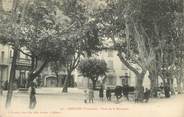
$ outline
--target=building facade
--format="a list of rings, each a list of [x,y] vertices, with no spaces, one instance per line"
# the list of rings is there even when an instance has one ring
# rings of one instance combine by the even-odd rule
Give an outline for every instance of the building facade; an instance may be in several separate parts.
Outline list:
[[[99,52],[95,55],[93,55],[94,58],[101,59],[105,60],[105,61],[107,64],[108,70],[106,74],[105,83],[105,87],[114,87],[118,85],[119,86],[124,86],[122,85],[127,84],[130,86],[135,86],[136,82],[136,77],[132,71],[131,71],[122,63],[117,55],[117,51],[111,49],[107,49]],[[64,83],[64,79],[66,78],[67,74],[65,69],[63,66],[63,69],[58,73],[59,77],[57,78],[55,73],[52,70],[50,65],[48,65],[42,72],[41,74],[42,84],[43,87],[62,87]],[[79,88],[87,88],[92,85],[92,83],[89,79],[84,77],[79,73],[77,69],[73,71],[72,75],[72,79],[70,82],[70,86],[76,86]],[[148,78],[148,74],[146,74],[144,81],[144,86],[148,88],[150,87],[150,81]],[[99,79],[97,82],[97,86],[100,86],[104,80],[104,77],[99,77]]]
[[[9,77],[10,65],[11,49],[9,46],[5,46],[0,44],[0,76],[1,86]]]
[[[52,64],[48,64],[44,69],[40,75],[41,81],[42,82],[41,85],[43,87],[62,87],[64,84],[65,78],[67,78],[67,73],[65,68],[63,67],[61,67],[57,74],[59,75],[57,77],[56,73],[52,70],[51,65]],[[69,85],[70,87],[74,87],[75,72],[73,72],[70,79],[69,80]]]
[[[115,50],[110,49],[106,49],[101,51],[96,55],[92,57],[95,57],[93,58],[101,59],[105,60],[107,64],[108,70],[108,72],[106,74],[107,76],[105,80],[105,87],[109,87],[122,86],[125,84],[128,84],[130,86],[135,86],[136,84],[136,78],[135,74],[126,67],[121,61],[117,55],[117,51]],[[90,80],[88,82],[88,79],[81,76],[76,70],[75,75],[75,82],[77,82],[78,87],[83,88],[87,88],[89,84]],[[143,83],[144,87],[149,88],[150,88],[150,80],[148,78],[148,74],[149,76],[148,72],[145,76],[144,82]],[[102,83],[101,78],[99,78],[99,82],[97,83],[101,84]]]
[[[133,85],[135,83],[134,79],[131,78],[134,77],[134,74],[123,64],[122,63],[117,55],[117,51],[110,49],[106,49],[96,53],[98,54],[93,56],[93,57],[99,59],[104,59],[107,64],[108,70],[106,74],[105,83],[105,87],[114,87],[118,85],[121,86],[126,83],[130,85]],[[82,76],[76,70],[76,81],[79,86],[79,87],[83,88],[87,88],[90,81]],[[99,79],[98,83],[101,84],[103,79],[104,78],[99,78]]]
[[[9,79],[10,75],[11,63],[12,63],[13,51],[11,47],[12,46],[4,45],[0,44],[0,73],[1,85],[2,85],[4,89],[6,89],[7,83]],[[29,57],[21,53],[19,53],[18,56],[16,63],[16,70],[14,83],[15,87],[14,85],[15,88],[21,87],[25,87],[26,83],[26,80],[28,77],[29,70],[31,66],[31,61]]]

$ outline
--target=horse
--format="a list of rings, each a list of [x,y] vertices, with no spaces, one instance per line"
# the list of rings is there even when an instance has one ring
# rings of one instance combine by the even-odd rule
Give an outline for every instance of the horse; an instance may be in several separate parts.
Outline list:
[[[130,93],[135,91],[135,87],[132,87],[127,85],[124,85],[124,86],[117,86],[115,87],[114,91],[117,101],[119,101],[119,99],[121,99],[123,95],[127,98],[127,100],[129,100],[129,96],[128,96]],[[122,95],[122,94],[124,94]]]

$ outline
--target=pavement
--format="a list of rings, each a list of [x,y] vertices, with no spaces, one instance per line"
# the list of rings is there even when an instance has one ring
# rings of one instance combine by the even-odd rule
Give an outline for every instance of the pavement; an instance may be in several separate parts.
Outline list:
[[[42,95],[46,94],[44,95],[48,94],[49,95],[54,94],[58,95],[62,94],[62,88],[49,88],[44,87],[40,88],[36,88],[36,93],[39,95],[41,95],[44,94]],[[73,88],[68,88],[69,92],[72,93],[83,93],[83,90],[85,89]],[[29,92],[30,91],[26,91],[14,90],[13,93],[16,94],[28,94]],[[5,96],[7,94],[7,90],[4,90],[3,93]]]
[[[6,96],[5,91],[1,100],[0,117],[79,117],[103,117],[101,116],[110,117],[114,116],[117,117],[184,117],[184,94],[172,96],[171,98],[157,99],[152,99],[147,103],[136,103],[127,101],[126,98],[123,97],[119,103],[116,103],[114,95],[111,102],[110,102],[106,100],[102,101],[98,98],[98,92],[95,92],[95,99],[93,104],[89,103],[85,104],[84,102],[84,98],[83,89],[71,88],[68,89],[69,93],[62,93],[62,89],[60,88],[41,88],[36,90],[37,92],[36,99],[37,97],[37,104],[35,109],[31,110],[28,108],[29,102],[29,95],[28,93],[24,93],[17,91],[15,91],[13,96],[11,108],[7,109],[4,108],[4,107]]]

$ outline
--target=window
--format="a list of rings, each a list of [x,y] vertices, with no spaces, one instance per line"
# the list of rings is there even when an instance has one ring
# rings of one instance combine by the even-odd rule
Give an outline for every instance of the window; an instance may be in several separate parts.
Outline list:
[[[1,61],[4,62],[4,51],[2,51],[1,54]]]

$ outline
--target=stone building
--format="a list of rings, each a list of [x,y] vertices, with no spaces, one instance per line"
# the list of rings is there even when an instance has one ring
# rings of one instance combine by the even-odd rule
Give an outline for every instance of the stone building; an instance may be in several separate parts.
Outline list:
[[[64,84],[65,78],[67,77],[67,73],[65,68],[63,67],[60,68],[60,71],[58,71],[58,78],[56,74],[53,70],[52,71],[51,64],[48,64],[44,69],[40,75],[42,82],[42,87],[62,87]],[[74,78],[75,80],[74,76],[75,72],[73,72],[71,78],[69,80],[69,85],[70,87],[74,87]]]
[[[6,85],[5,84],[8,80],[10,76],[10,72],[12,59],[13,55],[13,51],[11,47],[12,46],[4,45],[0,44],[0,77],[2,85]],[[31,66],[31,61],[29,57],[19,52],[18,57],[16,63],[16,67],[15,82],[14,80],[15,87],[25,87],[26,80],[24,79],[27,79],[29,70]],[[25,51],[27,50],[22,49]]]

